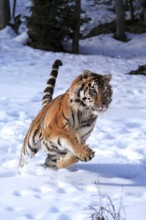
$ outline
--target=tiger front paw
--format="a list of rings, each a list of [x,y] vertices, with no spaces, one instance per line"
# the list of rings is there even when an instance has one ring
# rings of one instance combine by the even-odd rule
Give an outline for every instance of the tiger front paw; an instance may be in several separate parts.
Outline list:
[[[78,158],[82,161],[88,161],[92,159],[95,155],[95,152],[86,145],[82,145],[82,147],[79,153],[78,154]]]
[[[60,168],[58,169],[64,168],[64,160],[61,156],[61,158],[57,160],[57,168]]]

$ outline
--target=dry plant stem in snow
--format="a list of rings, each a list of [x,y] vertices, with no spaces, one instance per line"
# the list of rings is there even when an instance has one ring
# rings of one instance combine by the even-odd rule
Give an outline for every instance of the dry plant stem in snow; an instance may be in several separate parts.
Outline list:
[[[90,207],[91,212],[92,210],[91,219],[94,220],[126,220],[126,215],[125,210],[123,206],[122,199],[122,193],[121,196],[119,207],[120,208],[116,209],[114,204],[109,196],[107,196],[107,203],[103,205],[102,198],[100,190],[100,185],[99,181],[98,183],[96,182],[97,187],[98,189],[99,201],[99,205],[91,206]]]

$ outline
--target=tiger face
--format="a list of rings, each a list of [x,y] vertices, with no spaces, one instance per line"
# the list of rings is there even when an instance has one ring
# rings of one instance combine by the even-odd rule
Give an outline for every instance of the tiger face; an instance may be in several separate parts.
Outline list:
[[[81,101],[83,105],[88,106],[95,114],[98,112],[106,111],[110,104],[112,100],[112,87],[109,83],[112,77],[111,74],[106,75],[102,75],[90,72],[91,71],[86,70],[76,81],[76,86],[79,85],[78,91],[77,94]],[[82,80],[82,85],[81,83]],[[77,82],[78,80],[78,84]]]

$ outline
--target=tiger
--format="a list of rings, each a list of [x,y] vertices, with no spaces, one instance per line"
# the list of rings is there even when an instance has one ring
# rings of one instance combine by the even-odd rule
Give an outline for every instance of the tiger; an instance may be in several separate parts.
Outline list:
[[[102,75],[86,70],[75,79],[65,93],[60,95],[53,99],[53,95],[59,68],[59,67],[63,65],[61,60],[56,60],[52,66],[49,79],[48,79],[42,100],[42,108],[32,122],[24,139],[19,162],[19,167],[23,168],[36,153],[42,148],[47,154],[44,164],[45,167],[60,169],[67,168],[80,161],[84,161],[86,162],[90,160],[95,156],[95,152],[85,143],[93,130],[96,120],[100,113],[107,110],[112,100],[112,87],[110,83],[112,76],[111,74]]]

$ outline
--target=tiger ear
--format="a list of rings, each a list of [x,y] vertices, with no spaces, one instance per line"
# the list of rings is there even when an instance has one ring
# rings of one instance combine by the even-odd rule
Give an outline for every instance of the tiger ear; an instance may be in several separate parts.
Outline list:
[[[83,74],[83,78],[87,79],[86,78],[90,76],[91,76],[92,72],[91,74],[91,71],[88,70],[84,70]]]
[[[71,87],[72,87],[82,80],[82,75],[80,75],[72,82]]]
[[[78,84],[76,83],[80,83],[80,81],[82,81],[84,79],[88,78],[91,74],[92,73],[88,70],[86,70],[83,72],[84,73],[80,75],[72,82],[71,87],[73,87],[73,86]]]
[[[106,75],[103,76],[104,80],[108,82],[111,81],[112,77],[112,75],[110,74]]]

